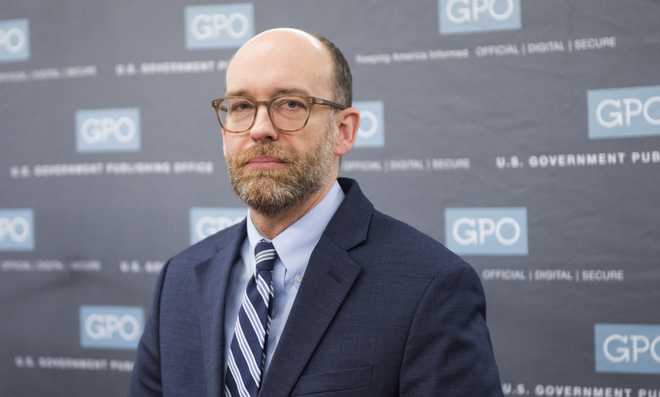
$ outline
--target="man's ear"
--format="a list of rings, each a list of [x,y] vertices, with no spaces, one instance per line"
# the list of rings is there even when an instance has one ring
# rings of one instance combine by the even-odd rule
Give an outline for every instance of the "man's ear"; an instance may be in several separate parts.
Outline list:
[[[360,122],[360,113],[355,107],[350,107],[338,113],[336,117],[337,129],[337,134],[335,144],[335,154],[340,157],[348,153],[351,149],[355,142]]]

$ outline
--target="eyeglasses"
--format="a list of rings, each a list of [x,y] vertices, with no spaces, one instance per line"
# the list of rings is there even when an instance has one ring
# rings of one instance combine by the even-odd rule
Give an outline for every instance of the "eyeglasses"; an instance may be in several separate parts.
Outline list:
[[[342,110],[348,107],[328,100],[310,96],[285,95],[276,97],[266,101],[256,101],[247,97],[233,96],[214,99],[211,104],[216,113],[219,123],[224,130],[231,133],[241,133],[247,131],[254,125],[258,107],[262,104],[266,106],[270,119],[274,127],[280,131],[290,132],[299,130],[305,127],[310,117],[311,110],[314,105],[326,106],[336,109]]]

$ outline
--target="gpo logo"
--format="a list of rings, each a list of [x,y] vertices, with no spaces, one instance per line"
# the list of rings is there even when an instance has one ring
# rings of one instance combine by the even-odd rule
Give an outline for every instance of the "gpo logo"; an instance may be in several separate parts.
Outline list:
[[[459,254],[486,255],[528,255],[527,232],[527,216],[525,208],[446,208],[445,213],[445,222],[446,244],[448,248]]]
[[[198,14],[192,17],[191,26],[191,33],[197,40],[204,41],[218,38],[223,36],[234,40],[246,37],[250,27],[249,21],[245,14],[237,13],[226,14],[222,13],[217,13],[215,14]]]
[[[242,208],[192,208],[190,211],[190,235],[191,245],[224,229],[242,221],[246,216],[246,210]]]
[[[25,216],[15,216],[11,217],[0,217],[0,240],[5,241],[11,241],[17,243],[24,243],[31,237],[31,224]]]
[[[199,6],[188,6],[185,10],[186,32],[186,48],[191,49],[218,48],[232,48],[242,46],[254,33],[254,12],[252,3],[244,3],[240,4],[217,5]]]
[[[595,325],[596,372],[645,373],[660,373],[660,325],[600,324]]]
[[[91,339],[98,340],[108,340],[117,337],[122,340],[127,341],[135,341],[140,337],[141,329],[141,324],[136,316],[125,314],[101,314],[95,313],[86,317],[84,324],[86,333]]]
[[[521,19],[520,0],[439,0],[438,3],[440,33],[446,34],[503,30],[512,30],[521,28]]]
[[[660,86],[650,86],[646,87],[635,87],[618,89],[588,90],[589,128],[589,135],[590,139],[611,138],[623,138],[628,137],[660,135]]]
[[[136,307],[110,306],[82,306],[80,309],[80,325],[81,347],[100,348],[131,349],[136,348],[143,331],[144,325],[144,313],[142,308]]]
[[[360,112],[360,125],[355,143],[355,147],[383,147],[385,142],[384,109],[384,105],[382,101],[361,101],[353,104]]]
[[[134,108],[120,109],[79,110],[76,114],[77,148],[79,152],[129,151],[135,151],[139,150],[141,145],[140,132],[140,117],[139,110]]]
[[[96,144],[100,142],[106,142],[110,140],[114,140],[119,143],[124,144],[135,140],[137,136],[137,127],[133,119],[126,116],[122,116],[115,118],[108,117],[94,118],[88,118],[83,121],[81,126],[82,140],[89,144]]]
[[[34,249],[33,209],[0,209],[0,251],[28,251]]]
[[[10,20],[0,21],[0,62],[7,62],[22,61],[28,59],[30,55],[29,24],[27,19]]]

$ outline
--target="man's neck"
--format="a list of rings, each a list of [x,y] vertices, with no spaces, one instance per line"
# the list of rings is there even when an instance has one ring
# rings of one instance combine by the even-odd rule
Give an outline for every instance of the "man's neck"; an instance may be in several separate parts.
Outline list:
[[[326,195],[332,187],[336,179],[332,179],[329,183],[326,183],[323,187],[299,204],[288,209],[282,211],[274,215],[266,215],[250,207],[250,213],[251,219],[255,226],[262,236],[272,240],[289,226],[305,215],[309,211],[317,205]]]

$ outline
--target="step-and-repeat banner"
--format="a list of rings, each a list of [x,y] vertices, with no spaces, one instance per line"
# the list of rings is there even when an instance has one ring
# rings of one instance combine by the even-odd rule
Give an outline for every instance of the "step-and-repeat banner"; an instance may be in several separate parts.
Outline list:
[[[354,150],[342,163],[342,174],[357,179],[377,207],[428,233],[468,260],[478,270],[488,295],[488,317],[506,396],[658,397],[660,390],[660,2],[654,0],[496,0],[208,2],[202,1],[8,1],[0,3],[0,396],[124,396],[157,275],[166,259],[189,245],[245,217],[245,210],[228,186],[217,123],[209,102],[224,93],[225,69],[234,50],[254,34],[272,27],[293,26],[328,36],[343,49],[353,69],[356,105],[362,112],[362,124]]]

